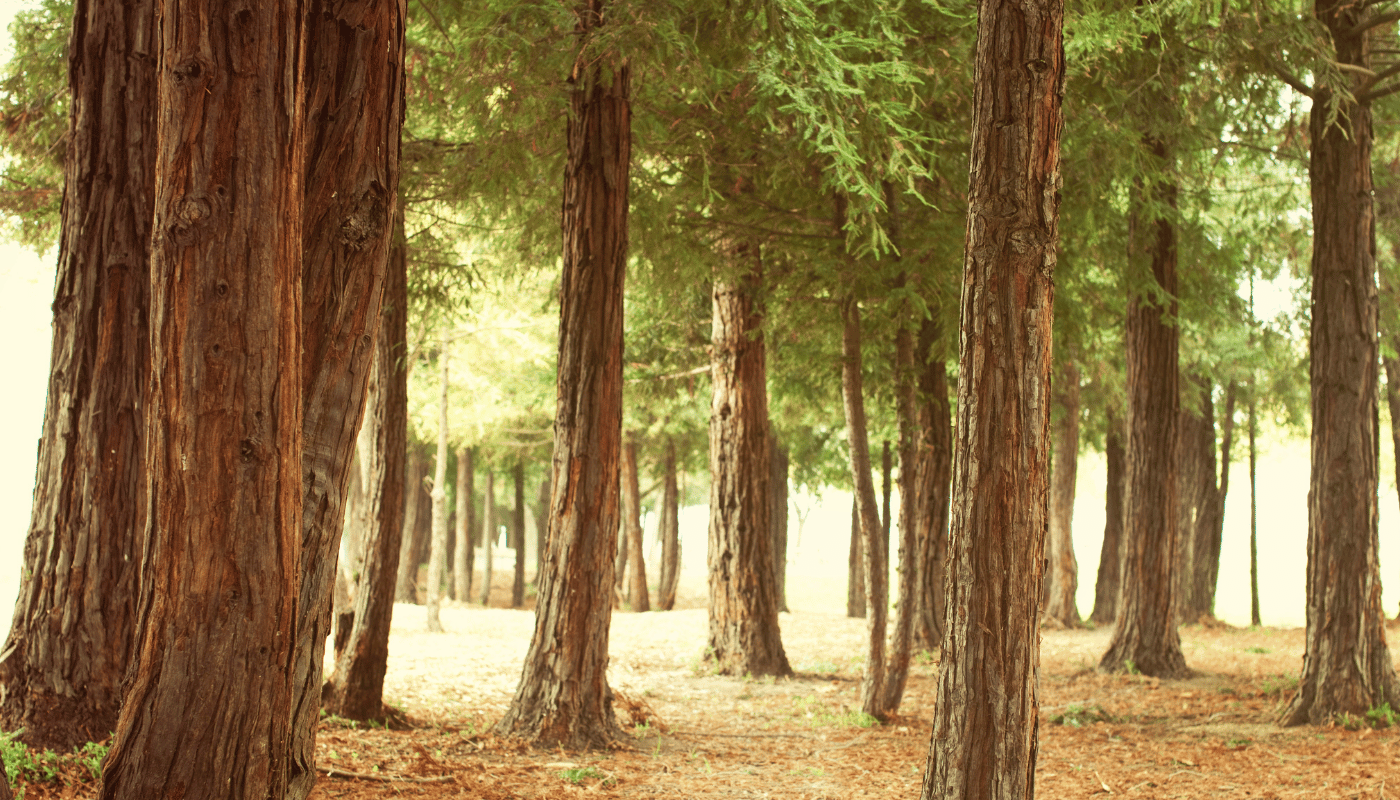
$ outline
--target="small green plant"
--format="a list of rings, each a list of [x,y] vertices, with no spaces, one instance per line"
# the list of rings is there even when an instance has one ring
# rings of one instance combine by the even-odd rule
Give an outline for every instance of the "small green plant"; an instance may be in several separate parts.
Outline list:
[[[107,743],[89,742],[75,748],[74,755],[76,761],[88,770],[93,780],[99,780],[101,776],[101,764],[111,746]]]
[[[611,775],[592,767],[581,767],[564,770],[558,773],[561,778],[575,785],[581,785],[589,779],[597,779],[604,785],[610,785],[614,780]]]
[[[1253,743],[1252,740],[1247,738],[1234,738],[1236,739],[1231,739],[1226,742],[1226,747],[1233,749],[1241,749]]]
[[[1246,649],[1247,652],[1255,654],[1268,654],[1272,652],[1270,649],[1262,647],[1257,646],[1253,646]]]
[[[1113,717],[1100,706],[1083,706],[1073,703],[1062,712],[1051,716],[1050,721],[1055,724],[1073,727],[1082,727],[1088,724],[1113,721]]]
[[[1392,709],[1387,701],[1378,707],[1370,708],[1365,714],[1368,724],[1374,729],[1388,728],[1396,725],[1400,720],[1400,715]]]
[[[1336,725],[1348,731],[1356,731],[1366,726],[1364,718],[1355,716],[1346,711],[1334,714],[1333,720]]]
[[[1142,675],[1134,660],[1124,660],[1124,667],[1127,674],[1136,676],[1137,675]]]
[[[1271,697],[1295,690],[1298,685],[1298,676],[1289,674],[1281,674],[1273,676],[1267,676],[1260,681],[1258,689],[1262,695]]]

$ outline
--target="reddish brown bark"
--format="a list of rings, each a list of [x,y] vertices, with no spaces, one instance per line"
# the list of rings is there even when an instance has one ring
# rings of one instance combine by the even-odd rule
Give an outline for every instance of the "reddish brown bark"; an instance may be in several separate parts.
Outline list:
[[[770,502],[771,506],[770,525],[773,541],[774,579],[775,595],[780,613],[789,611],[786,599],[786,584],[789,490],[789,458],[788,449],[779,443],[777,436],[773,434],[771,438],[770,459]]]
[[[37,478],[18,598],[0,666],[0,730],[24,729],[23,740],[35,747],[66,751],[83,742],[101,740],[115,727],[136,626],[137,578],[145,516],[142,399],[149,368],[148,346],[149,246],[154,195],[156,71],[149,44],[155,32],[154,3],[79,0],[75,4],[69,61],[70,119],[54,311],[48,402],[39,446]]]
[[[1100,666],[1107,671],[1120,671],[1131,668],[1157,677],[1180,677],[1190,674],[1181,651],[1176,622],[1176,579],[1178,523],[1178,332],[1176,326],[1177,258],[1175,221],[1163,216],[1136,220],[1131,253],[1134,263],[1149,261],[1153,289],[1141,288],[1130,296],[1126,332],[1127,352],[1128,436],[1126,453],[1127,481],[1119,598],[1114,633]],[[1155,203],[1167,209],[1176,208],[1176,186],[1165,182],[1152,187]],[[1171,162],[1166,142],[1149,138],[1144,141],[1151,155],[1161,166]],[[1146,214],[1141,201],[1136,214]],[[1164,301],[1153,300],[1160,293]]]
[[[101,796],[110,800],[176,796],[195,799],[283,797],[293,774],[293,739],[303,532],[302,249],[303,120],[298,110],[302,88],[295,60],[307,45],[301,7],[278,3],[250,6],[229,17],[207,3],[165,3],[158,46],[159,104],[157,175],[151,266],[152,369],[146,421],[150,498],[140,595],[138,654],[110,753],[104,762]]]
[[[1283,717],[1284,724],[1324,724],[1340,713],[1359,715],[1384,703],[1400,709],[1400,685],[1386,643],[1378,562],[1378,334],[1374,220],[1371,168],[1372,116],[1370,107],[1343,101],[1335,124],[1327,125],[1329,89],[1316,88],[1310,118],[1310,179],[1314,230],[1310,364],[1312,422],[1308,549],[1306,649],[1297,693]],[[1367,21],[1376,11],[1337,0],[1317,0],[1314,15],[1331,33],[1338,63],[1370,68]]]
[[[657,605],[659,610],[672,610],[675,603],[679,569],[680,550],[678,516],[679,512],[679,495],[677,478],[676,457],[674,440],[668,438],[662,467],[662,499],[659,520],[659,528],[662,545],[662,561]]]
[[[916,364],[920,365],[918,380],[918,408],[920,440],[915,461],[918,515],[915,520],[919,569],[918,584],[916,588],[917,615],[914,621],[913,646],[927,650],[940,648],[944,629],[944,566],[946,553],[952,466],[953,434],[952,415],[940,326],[935,312],[921,324],[918,339]]]
[[[426,464],[421,445],[411,441],[408,445],[405,474],[404,517],[396,575],[395,602],[404,603],[416,603],[417,570],[419,559],[421,532],[419,522],[420,500],[425,490]]]
[[[1081,622],[1075,599],[1078,583],[1078,564],[1073,550],[1072,521],[1076,485],[1079,442],[1079,371],[1073,363],[1067,361],[1061,369],[1055,392],[1062,412],[1053,427],[1054,447],[1051,478],[1049,532],[1046,546],[1048,563],[1043,621],[1062,627],[1078,627]]]
[[[511,531],[513,548],[515,552],[511,604],[511,608],[520,608],[524,603],[526,554],[525,537],[525,506],[524,495],[525,487],[523,462],[517,461],[513,469],[514,502]]]
[[[762,314],[754,298],[763,280],[760,256],[750,245],[738,245],[731,253],[737,263],[748,268],[739,282],[714,282],[711,369],[713,391],[709,430],[711,486],[708,555],[709,581],[709,632],[706,658],[721,675],[785,676],[792,672],[781,642],[773,570],[769,473],[769,434],[765,346],[762,331]]]
[[[564,241],[552,495],[548,546],[539,583],[537,621],[518,690],[497,730],[571,748],[601,747],[621,736],[606,679],[615,539],[618,529],[618,462],[621,432],[623,313],[631,132],[629,67],[603,58],[580,65],[572,77],[562,213]],[[592,0],[579,11],[579,32],[585,39],[606,25],[604,0]]]
[[[864,557],[863,538],[857,501],[853,494],[851,517],[851,531],[848,551],[847,616],[851,618],[865,618],[867,609],[865,577],[863,565]]]
[[[1059,164],[1063,90],[1063,3],[983,0],[979,6],[968,223],[961,309],[962,328],[949,556],[948,607],[931,747],[921,797],[926,798],[1031,798],[1034,793],[1038,718],[1039,606],[1048,511],[1049,404],[1055,256],[1058,238]]]
[[[370,390],[361,432],[368,446],[361,448],[361,470],[367,478],[362,524],[365,531],[364,559],[354,599],[352,624],[322,697],[326,711],[345,718],[364,721],[383,718],[383,687],[404,517],[404,477],[407,454],[406,287],[406,260],[401,215],[398,215],[385,286],[385,302],[381,307],[381,325],[376,337],[374,365],[370,377]]]
[[[896,615],[879,702],[880,717],[888,717],[898,710],[905,690],[912,653],[914,621],[919,612],[917,597],[920,575],[927,567],[917,561],[918,545],[917,519],[920,515],[921,492],[917,482],[916,447],[919,436],[917,412],[917,377],[914,339],[910,324],[911,311],[906,304],[901,310],[901,320],[895,335],[895,367],[896,411],[898,430],[899,486],[900,498],[898,568],[899,582]]]
[[[640,496],[635,439],[629,435],[621,453],[621,493],[623,509],[623,521],[632,557],[632,569],[630,573],[630,601],[632,610],[638,612],[651,611],[643,553],[643,532],[641,522]]]
[[[1111,405],[1107,412],[1106,455],[1106,491],[1105,524],[1095,588],[1095,604],[1090,620],[1099,626],[1114,623],[1120,588],[1121,563],[1124,516],[1124,498],[1126,487],[1126,455],[1124,443],[1124,427],[1121,417]]]

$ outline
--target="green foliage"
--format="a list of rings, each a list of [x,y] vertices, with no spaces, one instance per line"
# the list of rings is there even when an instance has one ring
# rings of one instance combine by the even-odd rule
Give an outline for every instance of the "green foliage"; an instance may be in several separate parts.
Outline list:
[[[1383,703],[1378,707],[1374,707],[1368,710],[1365,715],[1367,723],[1371,728],[1377,729],[1388,728],[1396,725],[1400,720],[1400,714],[1390,708],[1389,703]]]
[[[71,768],[76,768],[82,780],[99,781],[101,776],[101,763],[111,746],[105,742],[89,742],[75,748],[71,754],[59,754],[49,748],[36,752],[17,738],[23,734],[23,729],[10,732],[0,732],[0,761],[12,782],[39,783],[56,782],[66,774],[72,778]],[[24,786],[15,786],[17,800],[22,800],[26,792]]]
[[[1298,676],[1290,673],[1285,673],[1277,675],[1266,676],[1259,681],[1258,690],[1264,697],[1276,697],[1296,690],[1299,682]]]
[[[580,767],[563,770],[557,773],[560,778],[574,785],[585,785],[589,780],[597,781],[599,786],[608,787],[616,784],[616,776],[593,767]]]
[[[1080,727],[1099,722],[1112,722],[1117,720],[1099,705],[1085,706],[1077,704],[1071,704],[1065,710],[1050,717],[1051,723],[1072,727]]]
[[[17,14],[9,29],[15,52],[0,72],[0,147],[6,157],[0,161],[0,213],[4,219],[0,234],[42,253],[56,244],[61,199],[69,102],[66,72],[68,35],[73,12],[71,1],[45,0]]]

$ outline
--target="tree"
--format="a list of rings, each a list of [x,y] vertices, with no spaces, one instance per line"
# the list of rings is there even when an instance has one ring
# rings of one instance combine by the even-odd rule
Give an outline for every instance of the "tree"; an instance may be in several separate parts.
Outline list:
[[[480,596],[482,605],[490,607],[491,584],[493,580],[494,546],[497,535],[497,513],[494,477],[494,469],[488,466],[485,479],[482,528],[482,548],[483,578]]]
[[[1062,3],[1011,3],[983,0],[979,6],[973,110],[973,144],[961,314],[962,326],[949,557],[947,622],[931,744],[922,798],[1032,798],[1037,740],[1038,601],[1042,590],[1042,557],[1047,524],[1049,409],[1054,273],[1058,235],[1059,161],[1064,72]]]
[[[788,541],[789,457],[787,448],[780,443],[775,433],[771,436],[770,469],[770,528],[773,537],[774,589],[779,612],[788,612],[786,592],[787,545]]]
[[[13,796],[11,790],[3,763],[0,763],[0,800],[13,800]]]
[[[430,632],[443,632],[439,614],[445,567],[447,559],[448,520],[447,507],[447,462],[449,455],[449,406],[448,402],[450,337],[445,331],[441,337],[438,357],[440,362],[440,392],[437,447],[431,493],[432,503],[432,527],[430,553],[428,561],[426,595],[427,627]]]
[[[673,438],[667,436],[662,466],[662,498],[659,516],[658,530],[662,544],[662,553],[657,604],[658,610],[672,610],[675,604],[680,560],[679,525],[679,491],[677,477],[675,443]]]
[[[34,499],[18,599],[0,667],[0,683],[7,687],[0,705],[0,728],[22,730],[30,746],[66,751],[84,742],[98,740],[114,729],[122,697],[121,686],[136,635],[137,587],[145,515],[142,398],[149,367],[148,342],[149,251],[155,175],[156,75],[151,57],[134,52],[155,34],[154,4],[77,0],[69,59],[70,119],[64,173],[67,189],[62,215],[54,309],[52,363]]]
[[[577,60],[570,82],[562,220],[564,247],[560,293],[560,326],[552,490],[548,546],[539,583],[536,624],[517,691],[497,730],[549,744],[577,748],[604,746],[621,735],[606,678],[614,542],[618,528],[618,463],[622,418],[622,344],[631,132],[630,65],[608,48],[607,0],[590,0],[578,9],[576,32],[595,57]]]
[[[454,597],[462,603],[469,602],[471,587],[474,555],[473,540],[477,527],[475,523],[474,478],[475,466],[474,462],[475,448],[462,446],[457,450],[456,522],[456,533],[453,563]]]
[[[365,530],[364,560],[355,594],[352,623],[347,640],[337,654],[334,669],[321,699],[328,713],[361,721],[383,718],[382,696],[400,547],[404,527],[405,465],[407,454],[407,396],[406,339],[407,299],[405,246],[401,214],[396,216],[394,245],[387,270],[381,324],[375,343],[374,365],[370,377],[370,390],[361,430],[361,468],[365,476],[365,502],[360,523]]]
[[[915,472],[920,514],[916,520],[917,558],[920,565],[916,595],[917,614],[913,634],[913,645],[927,649],[941,646],[944,629],[944,602],[943,581],[946,556],[953,445],[953,421],[949,398],[946,363],[942,351],[938,310],[934,309],[921,325],[917,339],[917,359],[922,359],[922,368],[918,376],[920,446],[916,450]]]
[[[1312,467],[1308,506],[1308,544],[1306,648],[1297,692],[1283,716],[1284,724],[1323,724],[1339,713],[1361,714],[1384,703],[1400,708],[1400,685],[1386,644],[1377,557],[1378,347],[1374,217],[1371,166],[1372,123],[1371,100],[1384,90],[1374,78],[1355,93],[1320,82],[1310,93],[1313,104],[1309,119],[1311,148],[1309,169],[1313,217],[1312,310],[1309,348],[1312,420]],[[1316,0],[1313,15],[1331,36],[1333,61],[1371,75],[1370,31],[1395,17],[1338,0]]]
[[[1106,625],[1115,621],[1120,589],[1121,547],[1123,533],[1126,460],[1121,417],[1111,405],[1107,410],[1105,447],[1106,461],[1106,488],[1105,525],[1095,588],[1095,603],[1090,618],[1095,624]]]
[[[420,502],[426,471],[426,465],[421,446],[416,442],[409,442],[407,446],[408,452],[405,474],[404,517],[396,579],[395,602],[404,603],[417,603],[416,591],[419,544],[419,526],[418,522]]]
[[[1060,380],[1055,393],[1061,412],[1054,421],[1049,532],[1047,543],[1048,571],[1046,586],[1044,619],[1068,628],[1078,627],[1081,623],[1075,600],[1077,585],[1078,564],[1073,549],[1072,524],[1079,444],[1079,370],[1072,361],[1066,361],[1060,371]]]
[[[302,240],[303,118],[285,110],[300,107],[301,79],[293,62],[308,34],[302,10],[287,3],[244,8],[233,19],[240,31],[208,24],[221,11],[198,2],[165,5],[158,42],[159,106],[155,230],[151,258],[152,371],[146,425],[151,495],[140,593],[137,659],[103,773],[102,798],[148,798],[176,791],[185,797],[283,797],[291,776],[302,545]]]
[[[630,603],[633,611],[644,612],[651,610],[643,554],[643,534],[640,516],[640,504],[635,434],[628,434],[621,450],[621,480],[622,518],[629,549],[632,553],[632,568],[630,576]]]
[[[753,244],[731,245],[731,254],[741,273],[737,280],[714,280],[711,362],[712,397],[710,426],[709,629],[706,658],[721,675],[785,676],[793,673],[782,647],[773,572],[769,470],[769,429],[765,357],[761,305],[754,299],[763,284],[761,255]]]
[[[524,601],[526,555],[525,534],[525,487],[524,462],[518,458],[513,467],[514,504],[511,530],[512,534],[512,545],[515,550],[511,608],[520,608]]]

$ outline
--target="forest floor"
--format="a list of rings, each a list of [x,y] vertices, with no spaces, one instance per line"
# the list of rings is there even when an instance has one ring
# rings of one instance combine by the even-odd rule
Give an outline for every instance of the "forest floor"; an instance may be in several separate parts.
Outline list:
[[[706,636],[706,611],[698,606],[665,613],[616,613],[612,619],[610,678],[619,718],[630,738],[609,752],[569,752],[535,748],[490,732],[511,699],[533,627],[533,611],[473,606],[443,608],[444,633],[426,633],[422,607],[396,606],[385,696],[409,721],[405,730],[386,730],[325,718],[319,731],[317,800],[396,798],[788,798],[917,797],[924,769],[936,691],[937,655],[923,654],[913,668],[899,717],[879,726],[857,713],[865,622],[833,613],[800,612],[781,615],[782,640],[797,677],[778,681],[706,675],[700,659]],[[1326,727],[1280,728],[1275,719],[1295,684],[1303,653],[1303,631],[1189,626],[1181,629],[1184,654],[1197,676],[1183,681],[1098,673],[1094,667],[1107,645],[1110,630],[1045,630],[1042,637],[1040,745],[1035,784],[1039,798],[1111,796],[1150,798],[1356,798],[1400,800],[1400,727],[1372,728],[1366,719],[1340,720]],[[49,782],[18,782],[29,800],[95,797],[96,784],[74,765]],[[1391,652],[1400,657],[1400,629],[1390,628]]]

